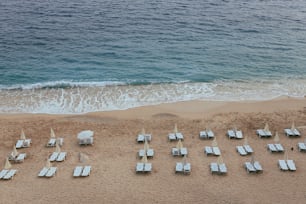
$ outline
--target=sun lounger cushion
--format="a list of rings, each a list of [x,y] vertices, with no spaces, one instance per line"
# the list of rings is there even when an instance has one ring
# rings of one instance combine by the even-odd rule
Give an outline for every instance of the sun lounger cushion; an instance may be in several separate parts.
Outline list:
[[[254,153],[253,152],[253,150],[250,145],[245,145],[243,146],[245,150],[248,154]]]
[[[227,168],[225,164],[223,163],[221,164],[219,164],[219,170],[221,174],[223,174],[227,173]]]
[[[296,167],[295,164],[293,160],[287,160],[287,166],[288,166],[290,171],[296,171]]]
[[[154,150],[152,149],[148,149],[147,152],[147,156],[149,157],[153,157],[154,155]]]
[[[144,168],[144,172],[151,172],[152,168],[152,164],[150,163],[145,163]]]
[[[39,172],[38,176],[40,177],[44,177],[47,173],[49,169],[50,168],[45,167]]]
[[[219,147],[212,147],[213,154],[217,156],[221,155],[221,153]]]
[[[253,164],[253,165],[257,172],[258,171],[263,171],[263,169],[261,165],[258,161],[255,161]]]
[[[284,171],[288,170],[288,168],[287,164],[285,160],[279,160],[278,163],[281,170],[286,170]]]
[[[91,166],[85,166],[83,169],[81,176],[85,177],[83,176],[89,176],[91,171]]]
[[[177,164],[176,162],[176,172],[182,172],[183,170],[183,163],[178,162]]]
[[[268,144],[267,147],[270,152],[277,152],[277,150],[274,144]]]
[[[3,169],[0,173],[0,179],[1,179],[7,174],[9,170],[5,169]]]
[[[81,176],[81,174],[83,170],[83,166],[76,166],[73,172],[73,177],[77,177]]]
[[[204,151],[206,154],[207,155],[213,154],[213,150],[212,147],[208,146],[205,146]]]
[[[274,144],[274,145],[276,148],[278,152],[283,152],[284,150],[283,146],[280,144]]]
[[[49,158],[50,161],[53,162],[51,161],[56,161],[57,157],[59,156],[59,152],[53,152]]]
[[[248,155],[247,154],[247,153],[244,148],[243,146],[236,146],[237,152],[242,156]]]
[[[136,172],[142,172],[144,169],[144,163],[137,163],[136,166]]]
[[[56,161],[60,162],[65,160],[66,156],[66,152],[60,152],[57,158],[56,157]]]
[[[15,174],[16,174],[17,170],[13,169],[10,170],[6,173],[2,179],[7,179],[5,180],[12,179]]]
[[[248,173],[255,172],[256,172],[256,170],[251,162],[245,162],[245,167]]]
[[[210,166],[211,173],[218,173],[219,172],[219,168],[217,163],[211,163]]]
[[[169,140],[171,141],[176,140],[176,137],[174,133],[170,133],[168,136]]]
[[[57,167],[50,167],[48,170],[48,171],[45,176],[48,177],[53,177],[55,174],[57,170]]]

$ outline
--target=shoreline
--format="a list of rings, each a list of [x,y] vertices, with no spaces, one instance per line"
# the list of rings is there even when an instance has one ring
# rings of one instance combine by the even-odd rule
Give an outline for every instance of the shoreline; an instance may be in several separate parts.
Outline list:
[[[31,147],[17,150],[28,154],[23,164],[11,164],[18,172],[11,181],[0,180],[3,195],[0,199],[1,204],[9,200],[13,203],[77,203],[81,202],[100,203],[144,203],[177,203],[178,199],[183,203],[291,203],[304,203],[306,189],[305,185],[306,173],[305,154],[298,151],[296,147],[298,142],[304,141],[306,132],[306,98],[301,99],[283,97],[268,101],[230,102],[217,102],[191,101],[134,108],[126,110],[99,112],[83,114],[65,114],[61,115],[45,114],[0,114],[0,138],[2,142],[0,150],[0,161],[4,162],[23,129],[27,137],[32,139]],[[51,179],[38,178],[37,174],[46,163],[46,159],[55,149],[44,147],[50,137],[50,127],[54,130],[57,137],[64,137],[64,144],[61,150],[67,152],[67,161],[52,164],[58,168],[56,175]],[[289,158],[295,161],[297,168],[295,172],[281,172],[277,165],[277,161],[284,158],[285,154],[271,154],[266,147],[267,143],[273,143],[273,139],[261,139],[257,137],[255,131],[268,123],[273,134],[277,131]],[[209,164],[217,161],[217,157],[206,156],[203,151],[204,146],[211,145],[212,140],[200,140],[198,134],[204,128],[210,128],[214,131],[222,153],[222,157],[228,168],[227,176],[210,175]],[[228,139],[225,135],[227,130],[234,127],[241,129],[255,152],[254,156],[261,164],[264,170],[262,174],[247,174],[242,163],[250,161],[251,156],[241,156],[236,152],[235,147],[244,143],[244,139],[240,140]],[[171,155],[171,148],[176,146],[176,142],[168,142],[167,135],[174,129],[174,124],[178,125],[178,130],[184,134],[183,145],[188,148],[188,160],[191,164],[191,174],[187,176],[174,174],[174,165],[182,159]],[[149,146],[155,150],[155,157],[149,160],[153,166],[151,175],[135,175],[135,164],[140,161],[136,156],[138,151],[144,144],[136,144],[136,137],[143,128],[153,136]],[[94,146],[80,147],[77,143],[76,136],[78,132],[89,129],[95,131]],[[72,173],[75,166],[85,164],[92,165],[91,176],[84,178],[73,178]],[[293,120],[302,134],[300,138],[289,138],[284,136],[283,129],[290,127]],[[88,158],[85,163],[81,163],[78,159],[79,152],[85,154]]]

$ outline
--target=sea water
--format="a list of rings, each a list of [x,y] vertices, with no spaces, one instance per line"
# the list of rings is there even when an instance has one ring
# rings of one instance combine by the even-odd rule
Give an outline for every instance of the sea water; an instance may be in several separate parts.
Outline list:
[[[83,113],[97,111],[116,110],[148,105],[189,100],[223,100],[230,101],[253,100],[266,100],[281,96],[305,97],[306,93],[306,4],[301,0],[292,1],[282,0],[269,1],[223,0],[158,0],[154,1],[138,0],[79,0],[75,1],[59,0],[50,1],[42,0],[2,0],[0,4],[0,113]]]

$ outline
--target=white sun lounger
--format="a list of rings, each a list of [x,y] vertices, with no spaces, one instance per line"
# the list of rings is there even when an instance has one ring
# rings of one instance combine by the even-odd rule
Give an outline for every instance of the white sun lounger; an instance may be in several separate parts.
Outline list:
[[[151,172],[152,168],[152,164],[150,163],[145,163],[144,166],[144,172]]]
[[[54,152],[50,155],[49,159],[51,161],[49,162],[56,161],[57,157],[59,156],[59,152]]]
[[[213,151],[212,147],[208,146],[205,146],[204,151],[206,155],[209,155],[214,154]]]
[[[252,163],[250,162],[245,162],[245,167],[248,173],[256,172],[256,170]]]
[[[26,157],[26,153],[22,153],[20,154],[19,154],[15,160],[15,162],[23,162]]]
[[[255,161],[253,164],[253,165],[257,172],[259,172],[263,171],[263,169],[261,165],[258,161]]]
[[[279,167],[280,169],[286,171],[288,170],[288,168],[287,164],[285,160],[280,160],[278,161]]]
[[[89,176],[91,171],[91,166],[85,166],[83,169],[81,176],[85,177],[83,176]]]
[[[236,133],[236,138],[238,139],[242,139],[243,137],[242,131],[241,130],[237,130]]]
[[[287,166],[288,166],[290,171],[296,171],[296,167],[295,164],[293,160],[287,160]]]
[[[236,135],[234,130],[228,130],[228,132],[227,133],[229,138],[231,139],[232,138],[236,138]]]
[[[248,155],[247,154],[247,153],[244,148],[243,146],[236,146],[236,149],[238,153],[242,156]]]
[[[190,174],[191,170],[191,164],[190,163],[186,163],[183,167],[183,170],[185,174]]]
[[[206,131],[200,131],[199,136],[201,139],[209,139],[214,138],[214,134],[213,131],[209,130],[204,130]]]
[[[272,135],[271,131],[267,131],[262,129],[258,129],[256,132],[257,134],[260,138],[263,137],[272,137]]]
[[[183,140],[184,138],[183,134],[179,132],[177,132],[176,134],[175,132],[176,139],[179,140]]]
[[[176,140],[176,137],[174,133],[170,133],[168,136],[169,141],[173,141]]]
[[[175,156],[179,156],[180,154],[180,152],[178,148],[172,148],[172,155]]]
[[[278,151],[275,146],[274,144],[268,144],[267,146],[268,150],[272,153],[273,152],[277,152]]]
[[[44,175],[47,177],[53,177],[55,174],[57,170],[57,167],[51,167],[47,170],[49,171]]]
[[[214,134],[212,130],[206,130],[207,135],[209,139],[214,138]]]
[[[184,147],[180,149],[180,155],[183,156],[188,154],[187,148]]]
[[[138,156],[141,157],[145,156],[145,150],[144,149],[140,149],[138,153]]]
[[[284,152],[284,149],[282,145],[280,144],[274,144],[274,145],[276,148],[278,152]]]
[[[82,173],[83,167],[84,166],[76,166],[73,172],[73,177],[80,177]]]
[[[218,165],[219,167],[219,171],[222,175],[223,174],[227,173],[227,168],[225,164],[223,163]]]
[[[284,131],[286,135],[286,136],[290,137],[288,136],[300,136],[300,132],[296,129],[291,130],[293,129],[284,129]]]
[[[147,152],[147,156],[149,157],[153,157],[154,155],[154,150],[152,149],[148,149]]]
[[[12,169],[8,171],[6,175],[5,173],[5,176],[1,179],[9,180],[7,179],[12,179],[15,174],[16,174],[17,170],[13,169]]]
[[[56,143],[56,139],[55,138],[51,138],[51,140],[50,138],[46,146],[49,147],[54,147]]]
[[[219,173],[219,168],[217,163],[211,163],[210,165],[210,169],[212,174],[217,173]]]
[[[200,131],[199,136],[201,139],[208,139],[208,135],[207,135],[206,131]]]
[[[60,152],[57,158],[56,159],[57,162],[60,162],[65,160],[66,156],[66,152]]]
[[[45,167],[39,172],[38,177],[44,177],[47,173],[49,169],[50,168]]]
[[[23,144],[24,140],[18,140],[15,146],[17,149],[24,147],[23,146]]]
[[[9,170],[5,169],[3,169],[0,173],[0,179],[1,179],[7,174]]]
[[[219,147],[212,147],[213,154],[216,156],[220,156],[221,154]]]
[[[253,152],[253,150],[250,145],[245,145],[243,146],[245,150],[248,154],[254,153]]]
[[[136,172],[138,173],[139,172],[143,172],[144,168],[144,163],[137,163],[136,166]]]
[[[175,172],[177,173],[178,172],[183,172],[183,163],[179,162],[177,163],[176,164]]]
[[[305,143],[300,142],[299,144],[298,142],[298,147],[299,151],[306,151],[306,147]]]

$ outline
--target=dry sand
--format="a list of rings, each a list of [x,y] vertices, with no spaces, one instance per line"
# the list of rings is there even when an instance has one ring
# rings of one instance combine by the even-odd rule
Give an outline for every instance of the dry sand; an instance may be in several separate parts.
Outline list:
[[[12,180],[8,181],[0,180],[0,203],[306,203],[306,153],[297,152],[296,144],[305,139],[306,131],[306,99],[279,98],[271,101],[253,102],[213,102],[193,101],[138,108],[121,111],[103,112],[80,115],[46,115],[36,114],[0,115],[1,140],[0,159],[4,163],[5,158],[11,151],[23,128],[27,137],[32,139],[32,147],[18,150],[20,152],[26,152],[28,156],[24,163],[12,165],[18,172]],[[267,151],[266,145],[274,139],[259,139],[255,133],[256,129],[263,128],[267,121],[271,130],[279,132],[281,142],[288,152],[288,157],[296,162],[297,172],[281,172],[277,165],[278,159],[284,158],[284,154],[272,154]],[[244,134],[248,136],[248,141],[255,151],[255,159],[260,161],[264,169],[262,174],[247,174],[243,166],[244,162],[250,160],[250,156],[241,157],[235,150],[235,146],[243,144],[244,140],[230,140],[225,136],[227,129],[235,126],[243,130]],[[56,135],[64,137],[64,143],[62,150],[68,153],[66,161],[52,164],[58,167],[58,171],[55,177],[49,179],[36,177],[38,173],[45,164],[46,159],[55,149],[45,147],[50,135],[51,126],[54,130]],[[211,144],[211,140],[200,140],[198,133],[208,126],[214,131],[225,162],[228,168],[228,176],[211,175],[209,169],[210,162],[216,161],[217,157],[208,157],[203,154],[203,147]],[[190,176],[174,174],[175,163],[182,160],[171,156],[170,151],[177,143],[167,141],[167,134],[172,132],[176,122],[179,130],[186,137],[183,143],[189,150],[188,160],[193,168]],[[151,161],[153,165],[153,173],[146,175],[135,175],[135,165],[139,160],[135,154],[144,146],[136,143],[136,136],[143,127],[153,136],[150,145],[155,151],[155,156]],[[89,158],[85,164],[92,164],[92,171],[90,176],[85,178],[73,178],[72,173],[75,165],[82,165],[78,159],[79,152],[86,154]],[[94,146],[79,147],[76,138],[77,132],[88,129],[93,130],[95,134]],[[302,138],[287,138],[283,133],[283,129],[291,126],[293,120],[302,134]],[[294,146],[293,152],[289,149]]]

